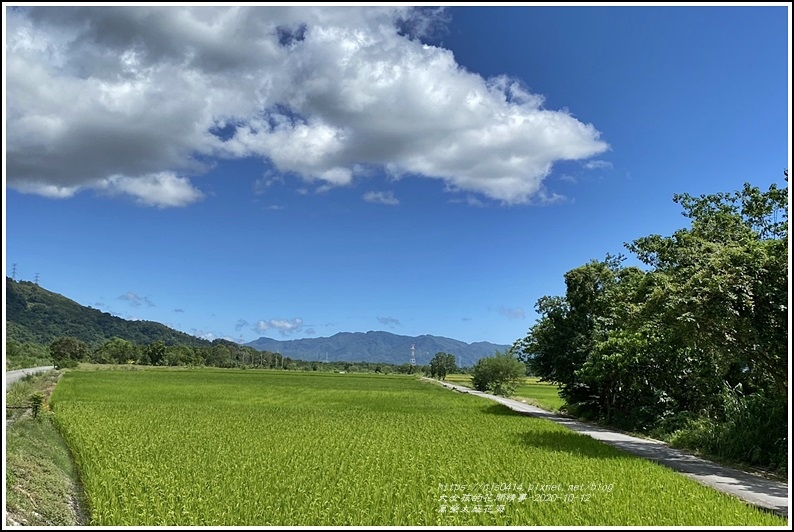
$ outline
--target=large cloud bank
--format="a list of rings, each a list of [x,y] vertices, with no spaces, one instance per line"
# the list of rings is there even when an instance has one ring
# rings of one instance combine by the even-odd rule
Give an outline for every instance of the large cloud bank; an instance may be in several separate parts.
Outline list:
[[[507,204],[526,203],[542,192],[542,183],[556,161],[587,159],[608,149],[597,130],[566,112],[544,109],[542,96],[529,93],[519,81],[506,77],[486,79],[459,66],[451,51],[422,43],[421,29],[432,27],[440,12],[405,8],[211,7],[29,7],[7,12],[7,184],[19,190],[54,197],[69,197],[83,188],[131,196],[144,204],[166,207],[187,205],[203,197],[190,178],[205,172],[216,158],[263,157],[280,171],[323,186],[345,186],[380,169],[391,175],[441,179],[450,190],[481,194]]]

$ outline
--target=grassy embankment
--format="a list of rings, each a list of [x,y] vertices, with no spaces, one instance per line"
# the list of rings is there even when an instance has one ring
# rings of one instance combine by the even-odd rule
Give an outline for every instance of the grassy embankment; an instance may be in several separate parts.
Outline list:
[[[52,398],[56,419],[77,456],[94,525],[433,525],[702,526],[785,525],[786,521],[705,487],[663,467],[622,452],[547,421],[515,414],[506,407],[464,394],[452,394],[434,384],[406,376],[205,369],[171,371],[149,368],[139,371],[72,371],[65,375]]]
[[[7,389],[6,400],[7,406],[28,406],[34,393],[41,393],[45,401],[35,420],[30,409],[15,408],[7,409],[6,444],[6,495],[7,525],[46,526],[73,526],[82,524],[83,519],[78,503],[80,490],[77,472],[73,464],[68,447],[52,422],[52,414],[48,411],[46,400],[60,376],[60,372],[50,371],[44,373],[25,377]]]

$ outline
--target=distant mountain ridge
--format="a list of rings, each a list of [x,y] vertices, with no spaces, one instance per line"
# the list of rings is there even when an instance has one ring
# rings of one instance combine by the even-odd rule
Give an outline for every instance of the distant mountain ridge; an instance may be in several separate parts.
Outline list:
[[[100,344],[114,337],[118,337],[139,345],[162,341],[167,345],[188,345],[192,347],[211,346],[212,342],[176,330],[157,322],[140,320],[127,320],[78,303],[62,295],[45,289],[30,281],[16,281],[6,276],[6,334],[8,339],[47,345],[62,336],[72,336],[92,345]],[[427,364],[438,351],[454,354],[460,366],[471,366],[481,358],[493,355],[496,350],[504,351],[511,346],[482,342],[468,343],[445,337],[426,335],[414,337],[398,335],[381,331],[341,332],[329,337],[296,339],[281,341],[264,337],[245,344],[261,351],[277,352],[295,359],[310,361],[378,362],[397,364],[410,363],[411,345],[415,346],[415,358],[418,365]]]
[[[454,354],[460,366],[471,366],[481,358],[493,355],[496,350],[503,351],[511,346],[483,342],[467,343],[449,338],[430,335],[423,335],[415,337],[405,336],[382,331],[370,331],[365,333],[359,332],[341,332],[329,337],[278,340],[262,337],[244,345],[260,350],[280,353],[295,359],[325,361],[374,362],[398,364],[409,363],[411,355],[411,345],[415,346],[416,364],[421,365],[427,364],[436,353],[443,352]]]

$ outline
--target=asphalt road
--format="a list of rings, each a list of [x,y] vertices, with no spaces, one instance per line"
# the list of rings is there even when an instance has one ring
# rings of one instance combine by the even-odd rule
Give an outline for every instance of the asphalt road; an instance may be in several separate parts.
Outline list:
[[[13,383],[27,375],[32,374],[38,373],[52,369],[54,369],[54,366],[40,366],[42,367],[28,368],[10,371],[6,371],[6,388],[10,387]]]
[[[790,499],[788,485],[711,462],[672,448],[663,442],[638,438],[567,418],[521,402],[481,392],[462,386],[444,382],[439,382],[445,387],[496,401],[517,412],[547,419],[625,451],[654,461],[679,472],[700,483],[735,496],[749,503],[787,517],[789,511]]]

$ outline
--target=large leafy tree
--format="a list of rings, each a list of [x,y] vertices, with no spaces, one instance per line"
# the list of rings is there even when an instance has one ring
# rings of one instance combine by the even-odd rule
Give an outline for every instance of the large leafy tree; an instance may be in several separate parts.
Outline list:
[[[566,297],[543,297],[536,303],[536,310],[541,317],[531,329],[527,337],[512,348],[528,366],[531,372],[545,380],[561,385],[561,395],[570,404],[586,405],[590,403],[598,403],[600,390],[590,379],[583,379],[577,373],[592,354],[599,339],[604,336],[610,325],[604,319],[609,315],[611,306],[615,303],[609,296],[617,280],[622,257],[613,257],[608,255],[604,261],[592,261],[565,274]]]
[[[444,380],[448,374],[455,373],[457,370],[457,366],[454,355],[449,353],[439,352],[434,355],[430,362],[429,367],[431,377]]]
[[[556,296],[543,296],[535,303],[535,310],[540,317],[530,329],[527,336],[516,341],[512,347],[512,351],[516,353],[519,359],[523,360],[532,374],[540,376],[542,380],[560,384],[570,381],[576,368],[576,363],[569,359],[571,352],[571,336],[573,329],[569,318],[569,306],[567,301],[564,297]]]
[[[145,346],[142,352],[142,359],[152,365],[160,365],[165,362],[166,348],[165,343],[161,341],[156,341]]]
[[[73,337],[67,336],[65,337],[60,337],[51,343],[49,348],[50,354],[54,364],[57,368],[66,368],[75,367],[80,362],[88,359],[90,352],[88,345],[83,341]]]
[[[591,262],[565,274],[566,292],[564,297],[542,297],[536,306],[540,319],[514,347],[536,375],[561,385],[561,394],[570,405],[600,417],[636,428],[647,428],[681,412],[716,420],[726,420],[736,401],[726,401],[726,393],[761,398],[757,404],[784,404],[787,393],[788,299],[788,189],[771,185],[767,191],[746,184],[740,191],[699,196],[681,194],[673,197],[692,224],[668,236],[650,235],[625,245],[648,269],[622,267],[622,256]]]
[[[667,317],[664,324],[669,335],[685,340],[687,349],[712,366],[719,378],[754,389],[774,386],[779,393],[787,388],[788,303],[788,188],[780,189],[774,184],[765,192],[746,183],[742,191],[694,197],[683,193],[673,199],[684,208],[683,214],[692,220],[691,228],[679,230],[669,237],[654,235],[636,240],[626,246],[660,276],[665,278],[668,289],[655,303]]]
[[[113,338],[103,343],[99,348],[95,349],[92,358],[93,361],[99,363],[113,363],[124,364],[131,360],[138,361],[138,348],[130,342],[124,339],[117,337]]]
[[[198,361],[193,349],[191,347],[184,345],[175,345],[166,347],[162,362],[165,365],[171,366],[190,365],[197,363]]]

